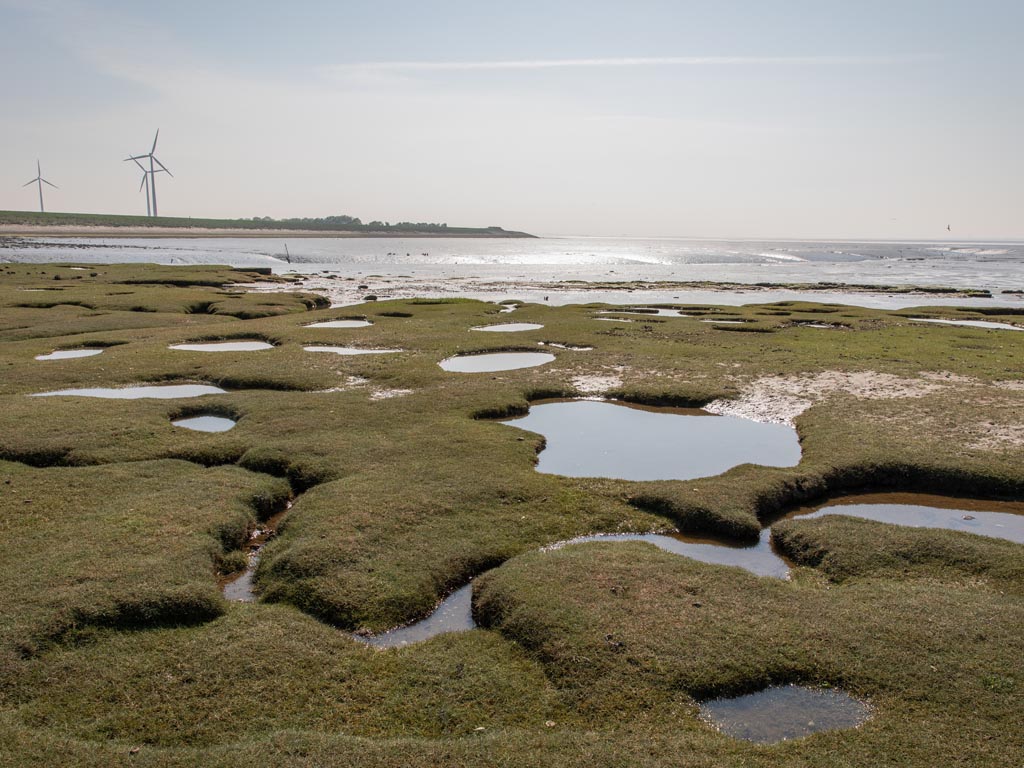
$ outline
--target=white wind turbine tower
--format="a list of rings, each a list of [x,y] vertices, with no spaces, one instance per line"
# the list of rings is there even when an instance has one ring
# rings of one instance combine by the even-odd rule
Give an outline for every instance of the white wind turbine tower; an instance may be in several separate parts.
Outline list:
[[[134,161],[148,177],[147,194],[147,208],[149,212],[151,200],[151,211],[147,214],[155,217],[158,216],[155,176],[156,172],[166,172],[170,177],[174,176],[154,155],[159,135],[159,128],[155,135],[153,144],[149,153],[128,157],[124,161]],[[146,159],[150,162],[148,170],[140,161]]]
[[[145,166],[136,159],[135,161],[137,165],[142,171],[142,179],[139,190],[141,192],[145,188],[147,209],[147,217],[152,216],[149,177],[150,171],[145,168]],[[159,169],[154,172],[165,172],[165,169]]]
[[[39,194],[40,212],[45,212],[43,200],[42,185],[44,183],[56,189],[59,187],[46,180],[41,177],[41,169],[39,160],[37,160],[37,177],[22,186],[25,187],[34,184],[38,184],[39,190]]]

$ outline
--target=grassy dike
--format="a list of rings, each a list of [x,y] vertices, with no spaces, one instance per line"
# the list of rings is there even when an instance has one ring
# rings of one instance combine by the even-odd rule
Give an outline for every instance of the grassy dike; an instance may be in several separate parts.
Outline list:
[[[233,284],[278,278],[221,268],[7,264],[0,274],[0,765],[624,765],[1018,765],[1024,733],[1019,716],[1024,688],[1022,546],[960,533],[908,529],[839,517],[778,523],[776,543],[798,564],[789,583],[689,561],[638,543],[593,543],[540,553],[545,544],[596,531],[687,530],[750,541],[773,515],[803,501],[857,488],[919,490],[977,497],[1024,498],[1024,449],[1020,443],[1024,333],[913,323],[913,316],[1021,321],[1011,314],[933,308],[892,312],[806,303],[687,308],[688,318],[596,313],[609,307],[521,305],[511,316],[475,300],[408,300],[330,309],[314,294],[241,293]],[[873,386],[823,391],[796,421],[804,456],[794,468],[740,466],[719,476],[682,483],[548,477],[532,469],[543,439],[492,420],[524,412],[532,400],[594,391],[639,403],[690,406],[743,395],[765,378],[818,382],[872,376]],[[764,748],[728,739],[695,719],[695,698],[786,682],[840,686],[871,701],[876,716],[863,727]],[[483,628],[388,652],[366,647],[340,631],[377,631],[421,617],[447,592],[474,577],[475,616]],[[217,575],[237,567],[246,534],[290,499],[295,501],[257,571],[262,603],[230,605],[219,596]],[[229,393],[195,399],[126,401],[26,395],[63,388],[182,382],[217,384]],[[539,368],[484,374],[446,374],[436,363],[448,355],[505,349],[550,350],[557,360]],[[227,354],[170,350],[174,343],[229,339],[269,340],[274,350]],[[212,411],[238,420],[230,432],[207,434],[172,427],[171,418]],[[309,344],[399,348],[400,354],[347,356],[302,351]],[[517,334],[478,333],[469,328],[513,319],[545,328]],[[35,355],[82,347],[105,349],[99,356],[38,362]],[[368,329],[315,329],[306,323],[365,317]],[[593,347],[589,352],[537,345],[541,342]]]

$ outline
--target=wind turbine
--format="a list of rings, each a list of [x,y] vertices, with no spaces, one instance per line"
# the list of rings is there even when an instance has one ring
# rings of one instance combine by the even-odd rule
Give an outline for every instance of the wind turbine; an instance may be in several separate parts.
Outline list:
[[[137,160],[135,160],[136,164],[142,171],[142,180],[139,189],[140,193],[144,188],[146,193],[147,215],[148,217],[153,215],[151,209],[150,191],[149,176],[150,172]],[[154,172],[166,172],[163,170],[157,170]]]
[[[159,135],[159,128],[155,135],[153,144],[149,153],[128,157],[124,161],[134,161],[148,176],[147,201],[147,208],[149,209],[150,199],[152,204],[150,216],[158,216],[155,176],[156,172],[166,172],[170,177],[174,176],[154,155]],[[148,159],[149,163],[148,169],[139,161]],[[155,167],[159,165],[159,170]]]
[[[57,190],[57,186],[46,180],[41,177],[41,170],[39,161],[37,158],[37,177],[22,186],[25,187],[35,183],[38,184],[39,190],[40,213],[45,212],[43,201],[42,184],[45,183]]]

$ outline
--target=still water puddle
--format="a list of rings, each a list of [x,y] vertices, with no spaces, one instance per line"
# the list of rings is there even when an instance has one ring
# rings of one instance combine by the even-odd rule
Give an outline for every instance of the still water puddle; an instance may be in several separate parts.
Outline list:
[[[370,326],[373,324],[367,320],[351,319],[340,319],[342,320],[326,321],[309,324],[303,327],[312,328],[361,328]]]
[[[208,352],[237,352],[256,351],[272,349],[274,345],[261,341],[236,341],[232,342],[221,342],[195,343],[171,345],[169,348],[174,350]]]
[[[757,544],[751,545],[730,542],[713,538],[676,533],[662,534],[598,534],[581,537],[553,545],[545,549],[559,549],[564,546],[590,542],[612,542],[637,541],[650,543],[667,552],[711,564],[739,567],[755,575],[786,579],[789,575],[789,564],[772,549],[770,529],[763,529]]]
[[[799,463],[801,452],[796,431],[786,425],[761,423],[730,416],[718,416],[696,409],[645,408],[626,404],[595,401],[563,401],[532,405],[527,416],[503,422],[512,426],[541,434],[546,438],[546,447],[539,455],[537,470],[543,473],[575,477],[602,477],[631,480],[691,479],[716,475],[743,463],[788,467]]]
[[[398,349],[369,349],[348,347],[332,346],[307,346],[302,349],[309,352],[326,352],[341,355],[355,355],[384,354],[397,353],[404,350]]]
[[[224,432],[233,428],[237,424],[234,420],[226,417],[211,415],[200,415],[171,421],[172,425],[196,431],[207,432]]]
[[[824,505],[798,509],[787,514],[785,518],[812,519],[832,515],[843,515],[902,526],[946,529],[1003,539],[1024,544],[1024,502],[1005,502],[972,500],[916,494],[861,494],[831,501]]]
[[[598,314],[626,314],[656,316],[666,316],[679,317],[683,316],[679,310],[663,308],[648,308],[634,307],[615,310],[599,310]]]
[[[871,710],[867,704],[840,690],[787,685],[770,687],[759,692],[732,698],[719,698],[700,704],[700,718],[721,732],[732,737],[762,744],[767,744],[805,737],[818,732],[857,727],[870,718]]]
[[[77,349],[75,350],[60,350],[52,352],[48,354],[40,355],[35,357],[36,360],[55,360],[81,358],[93,356],[101,354],[104,350],[102,349]]]
[[[495,332],[518,332],[536,330],[543,328],[543,324],[529,323],[505,323],[493,325],[474,327],[470,330],[478,331]]]
[[[988,321],[970,320],[947,320],[939,319],[911,318],[913,322],[917,322],[970,327],[1024,331],[1024,326],[1018,326],[1006,323]]]
[[[166,399],[199,397],[210,394],[226,394],[226,390],[210,385],[202,385],[189,384],[185,385],[168,385],[142,386],[118,388],[94,388],[70,389],[32,394],[37,397],[56,396],[73,396],[115,399],[141,399],[145,398]]]
[[[404,627],[400,627],[374,636],[364,636],[352,635],[355,639],[370,645],[383,648],[399,647],[420,642],[444,633],[468,631],[476,627],[472,614],[472,584],[467,584],[450,595],[426,618]]]
[[[527,352],[507,352],[486,354],[464,355],[447,358],[439,363],[441,368],[450,372],[492,372],[512,370],[539,366],[556,360],[555,356],[549,353]]]

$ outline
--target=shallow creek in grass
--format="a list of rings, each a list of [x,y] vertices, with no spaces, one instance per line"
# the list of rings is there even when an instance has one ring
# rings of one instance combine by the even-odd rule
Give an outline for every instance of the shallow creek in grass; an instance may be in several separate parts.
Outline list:
[[[988,501],[905,493],[888,494],[864,494],[843,497],[815,506],[797,508],[778,519],[814,518],[830,514],[844,514],[896,524],[913,525],[908,520],[926,519],[936,524],[926,526],[968,531],[1017,540],[1024,527],[1024,503]],[[839,725],[846,713],[865,711],[861,702],[836,692],[787,686],[774,688],[737,699],[722,699],[706,704],[716,713],[712,722],[724,732],[743,738],[767,742],[796,738],[820,730],[857,725],[863,718]],[[790,564],[773,549],[770,527],[764,527],[755,545],[715,537],[676,533],[593,534],[551,544],[543,549],[548,551],[595,542],[646,542],[670,553],[711,564],[738,567],[760,577],[788,579]],[[381,648],[399,647],[420,642],[445,633],[467,631],[476,627],[472,614],[472,586],[471,582],[449,594],[429,615],[419,621],[374,635],[350,635],[356,640]],[[241,574],[224,583],[224,596],[229,600],[248,602],[256,600],[252,581],[262,545],[272,535],[280,516],[270,519],[250,542],[249,567]],[[816,705],[824,714],[806,718],[807,706],[813,714]],[[822,698],[826,694],[850,700]],[[742,733],[763,734],[756,737]]]
[[[888,493],[884,494],[860,494],[837,498],[820,505],[799,508],[788,513],[785,518],[813,519],[831,515],[842,515],[902,526],[945,529],[1004,539],[1018,543],[1024,543],[1024,502],[987,501],[908,493]]]
[[[650,480],[691,479],[716,475],[741,464],[750,463],[772,466],[794,466],[800,461],[801,451],[795,430],[785,425],[760,423],[736,417],[718,416],[696,409],[648,408],[612,402],[574,400],[533,404],[526,416],[506,421],[507,425],[541,434],[546,438],[546,446],[539,456],[537,470],[543,473],[574,477],[602,477],[641,481]]]
[[[730,698],[720,698],[704,702],[700,706],[701,719],[724,734],[756,743],[766,744],[805,737],[818,732],[855,727],[866,721],[871,716],[871,709],[867,704],[839,690],[811,688],[793,685],[770,687],[754,693]]]

